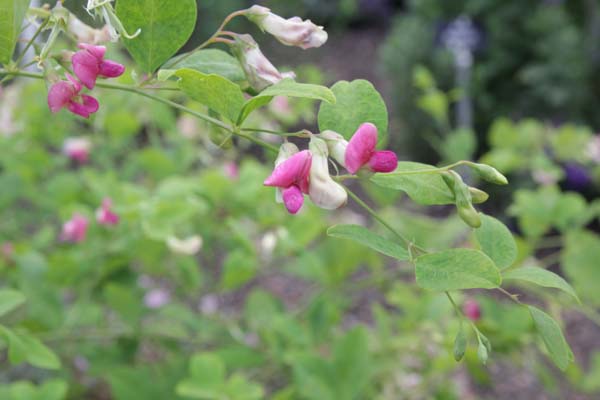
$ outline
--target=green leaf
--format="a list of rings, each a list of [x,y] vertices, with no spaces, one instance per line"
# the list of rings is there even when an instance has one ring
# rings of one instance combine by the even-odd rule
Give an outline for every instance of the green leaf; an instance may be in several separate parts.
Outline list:
[[[201,103],[235,123],[244,103],[243,94],[239,86],[227,79],[219,75],[211,74],[208,75],[191,69],[185,68],[177,71],[175,75],[180,78],[179,82],[179,86],[190,98]]]
[[[512,234],[508,228],[503,223],[492,217],[487,215],[481,214],[482,225],[474,231],[475,238],[481,247],[482,251],[490,257],[495,262],[497,267],[502,270],[511,266],[517,257],[517,250],[516,243]]]
[[[328,236],[352,240],[381,253],[399,260],[409,260],[409,255],[406,249],[402,246],[373,232],[366,228],[358,225],[352,225],[337,225],[330,227],[327,231]]]
[[[520,280],[536,284],[543,287],[547,287],[559,289],[574,297],[579,303],[580,301],[575,291],[567,281],[566,281],[560,276],[548,270],[541,268],[531,266],[533,267],[526,267],[510,270],[503,274],[503,280]]]
[[[437,168],[430,165],[414,162],[406,162],[399,162],[397,169],[393,172],[384,174],[380,173],[374,174],[370,180],[381,187],[404,191],[414,202],[425,205],[436,205],[455,204],[455,199],[453,194],[444,181],[439,173],[425,172]],[[423,173],[418,172],[423,171]]]
[[[141,29],[141,33],[133,39],[122,38],[125,46],[134,59],[144,72],[152,73],[184,45],[194,30],[197,12],[196,11],[196,0],[119,0],[116,5],[116,11],[126,30],[132,35],[137,29]]]
[[[466,351],[467,343],[467,335],[464,328],[462,322],[459,327],[459,330],[455,338],[453,351],[454,357],[457,362],[463,358]]]
[[[335,104],[330,104],[322,103],[319,110],[318,117],[318,123],[320,131],[328,130],[332,130],[341,134],[348,140],[362,123],[369,122],[373,123],[378,129],[378,141],[380,145],[385,144],[387,140],[388,122],[388,112],[384,101],[379,93],[369,81],[359,79],[351,82],[345,81],[340,81],[333,85],[331,89],[337,100]]]
[[[9,358],[12,364],[18,364],[26,360],[30,364],[37,367],[47,369],[59,369],[61,364],[57,356],[52,351],[36,338],[28,334],[15,332],[3,326],[0,326],[0,332],[5,338],[9,347]]]
[[[203,399],[221,399],[223,394],[225,381],[225,365],[218,355],[210,353],[202,353],[193,355],[190,361],[190,377],[179,382],[176,387],[176,393],[181,396]]]
[[[328,88],[321,85],[298,83],[291,79],[284,79],[279,82],[265,89],[259,94],[246,102],[240,115],[238,121],[238,125],[242,123],[254,110],[269,103],[274,96],[283,96],[321,100],[331,104],[336,103],[336,97],[332,91]]]
[[[176,70],[185,68],[194,70],[206,74],[214,74],[219,75],[229,80],[238,83],[246,81],[245,75],[237,59],[224,51],[216,49],[204,49],[199,51],[194,52],[188,56],[188,53],[175,57],[167,62],[162,68],[159,74],[169,71],[169,74],[174,74]],[[185,57],[181,62],[177,61]]]
[[[585,302],[590,302],[596,305],[600,305],[600,295],[597,282],[600,282],[600,268],[598,268],[598,260],[600,260],[600,237],[589,231],[573,231],[566,234],[565,246],[561,256],[561,266],[565,274],[579,295],[583,298]]]
[[[8,64],[11,60],[19,34],[20,34],[22,23],[29,5],[30,1],[22,0],[0,0],[0,64]]]
[[[26,298],[22,293],[16,290],[8,289],[0,289],[0,316],[6,314],[25,302]]]
[[[562,332],[558,324],[554,319],[544,312],[532,306],[527,306],[533,319],[537,330],[542,338],[551,357],[554,362],[561,370],[565,370],[569,364],[573,361],[574,357],[569,345],[564,337]]]
[[[478,288],[490,289],[499,287],[501,283],[501,277],[499,271],[490,258],[483,253],[477,250],[458,248],[435,253],[431,253],[420,256],[416,259],[416,281],[419,286],[426,289],[446,291],[463,289]]]
[[[335,343],[333,358],[333,370],[335,374],[335,385],[337,393],[336,399],[341,399],[362,398],[361,393],[369,381],[370,376],[372,369],[370,364],[370,360],[368,348],[368,339],[365,329],[361,327],[357,327],[346,333],[345,336]]]

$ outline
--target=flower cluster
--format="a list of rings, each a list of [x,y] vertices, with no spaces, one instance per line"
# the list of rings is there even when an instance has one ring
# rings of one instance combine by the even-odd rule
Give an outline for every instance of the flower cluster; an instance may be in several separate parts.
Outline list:
[[[328,163],[330,155],[351,173],[355,174],[364,167],[374,172],[390,172],[396,169],[397,163],[397,156],[391,151],[376,151],[377,129],[372,123],[363,123],[357,130],[348,143],[343,136],[333,131],[326,131],[311,138],[308,150],[299,151],[298,147],[291,143],[284,143],[280,148],[279,154],[275,162],[275,168],[270,176],[264,182],[264,186],[272,186],[277,188],[276,200],[283,203],[290,214],[296,214],[301,208],[304,202],[304,194],[308,194],[313,203],[321,208],[330,210],[339,208],[347,202],[347,191],[331,177],[329,173]]]
[[[104,59],[106,48],[103,46],[98,46],[82,43],[77,46],[81,49],[72,56],[72,67],[77,79],[68,73],[66,74],[67,80],[62,80],[53,84],[49,90],[48,95],[48,106],[53,113],[59,112],[62,108],[66,108],[73,113],[81,116],[87,118],[98,110],[99,106],[98,102],[94,97],[80,93],[83,86],[89,89],[93,89],[98,77],[113,78],[122,75],[125,69],[123,65],[113,61]]]
[[[63,224],[61,233],[59,237],[61,241],[74,243],[78,243],[85,240],[89,223],[87,218],[83,215],[75,212],[72,217]],[[98,224],[108,226],[116,225],[119,221],[119,216],[111,210],[112,202],[109,198],[105,198],[102,202],[101,206],[96,210],[96,220]]]

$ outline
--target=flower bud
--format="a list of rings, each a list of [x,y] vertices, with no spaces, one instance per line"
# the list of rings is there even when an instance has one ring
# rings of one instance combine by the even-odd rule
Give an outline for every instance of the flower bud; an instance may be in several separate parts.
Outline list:
[[[285,19],[271,12],[269,8],[263,7],[258,5],[254,5],[244,14],[248,19],[253,22],[262,30],[267,32],[272,35],[280,42],[285,45],[292,46],[297,46],[306,49],[315,47],[319,47],[327,41],[328,35],[321,26],[317,26],[309,20],[304,21],[300,18],[296,17]]]
[[[469,299],[464,302],[463,307],[463,312],[466,317],[473,321],[478,321],[481,317],[481,310],[479,305],[476,300],[470,299]]]
[[[473,187],[468,187],[469,191],[471,195],[472,201],[472,203],[477,204],[483,203],[484,202],[488,200],[489,196],[489,194],[484,191],[478,189]]]
[[[332,179],[329,174],[328,163],[328,150],[325,141],[319,138],[313,137],[310,142],[309,148],[312,154],[313,158],[312,164],[310,172],[309,195],[314,204],[321,208],[330,210],[339,208],[347,203],[347,194],[344,188]]]
[[[451,170],[446,173],[442,173],[442,177],[446,184],[453,193],[455,197],[455,204],[459,215],[466,224],[474,228],[477,228],[481,226],[481,220],[479,214],[472,205],[472,197],[469,188],[462,180],[461,176],[453,170]]]
[[[245,34],[235,36],[235,41],[231,46],[231,51],[238,59],[245,73],[247,79],[251,87],[257,91],[261,91],[267,87],[272,85],[280,81],[285,78],[295,78],[294,72],[286,73],[280,73],[277,69],[264,55],[261,51],[258,45],[254,40],[251,35]]]
[[[325,130],[320,134],[320,138],[326,142],[329,152],[330,156],[335,160],[341,165],[345,167],[345,155],[348,144],[348,141],[340,134],[336,132],[329,130]]]
[[[500,185],[504,185],[508,184],[507,178],[494,168],[486,164],[470,163],[469,166],[483,179],[491,183]]]
[[[283,162],[295,154],[299,152],[298,148],[294,143],[288,142],[284,142],[280,147],[278,155],[274,163],[275,167],[276,167]],[[283,203],[282,190],[277,186],[275,194],[275,199],[277,203]]]

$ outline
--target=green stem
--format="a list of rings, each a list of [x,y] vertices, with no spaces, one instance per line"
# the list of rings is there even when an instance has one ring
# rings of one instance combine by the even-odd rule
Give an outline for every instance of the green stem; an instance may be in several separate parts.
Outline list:
[[[16,66],[18,66],[35,40],[39,35],[48,23],[48,19],[45,19],[40,25],[32,37],[28,42],[22,52],[18,58],[15,63]]]

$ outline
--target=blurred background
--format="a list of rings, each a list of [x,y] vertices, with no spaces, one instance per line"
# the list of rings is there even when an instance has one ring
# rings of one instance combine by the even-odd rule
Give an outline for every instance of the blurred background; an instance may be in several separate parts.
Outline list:
[[[49,115],[44,83],[21,80],[4,85],[0,94],[0,278],[24,292],[29,306],[6,319],[37,333],[60,356],[64,367],[55,374],[29,366],[0,365],[0,394],[26,393],[13,399],[100,399],[137,400],[182,398],[249,400],[265,398],[322,400],[375,399],[600,399],[600,136],[596,134],[600,121],[600,3],[596,0],[276,0],[258,2],[285,18],[297,15],[324,26],[330,38],[322,48],[306,50],[284,47],[243,19],[235,19],[229,30],[253,34],[265,55],[281,70],[294,69],[299,81],[330,85],[339,80],[369,79],[385,99],[390,117],[389,146],[401,159],[439,165],[466,159],[489,163],[508,176],[511,185],[494,188],[463,171],[467,180],[490,193],[490,199],[478,208],[509,225],[519,245],[516,265],[536,265],[560,274],[574,286],[583,304],[557,293],[515,286],[513,290],[560,319],[577,360],[565,373],[554,368],[538,345],[529,316],[521,308],[490,292],[472,291],[459,298],[460,306],[475,309],[470,318],[489,338],[494,348],[486,367],[478,363],[473,339],[463,362],[456,363],[451,354],[458,323],[445,296],[416,288],[412,267],[336,238],[326,238],[325,229],[335,223],[369,224],[368,216],[352,205],[330,214],[309,205],[296,217],[289,217],[261,183],[271,169],[272,158],[248,143],[229,141],[218,131],[158,103],[100,89],[103,107],[89,123],[64,113]],[[397,193],[357,183],[355,187],[391,224],[429,250],[473,245],[471,232],[448,206],[420,207]],[[251,124],[264,129],[317,129],[315,103],[277,98],[263,112],[251,115]],[[91,227],[84,243],[59,243],[60,225],[77,212],[93,220],[96,208],[108,196],[121,220],[116,227]],[[191,50],[211,35],[228,13],[257,3],[243,0],[198,0],[198,23],[183,51]],[[82,160],[65,153],[65,141],[74,137],[87,139],[88,158]],[[220,394],[213,396],[191,390],[195,376],[210,374]],[[66,0],[65,4],[84,21],[94,24],[82,10],[85,1]],[[67,389],[44,395],[42,382],[61,382]],[[126,53],[110,48],[110,57],[128,64]],[[201,243],[172,240],[199,237]]]

